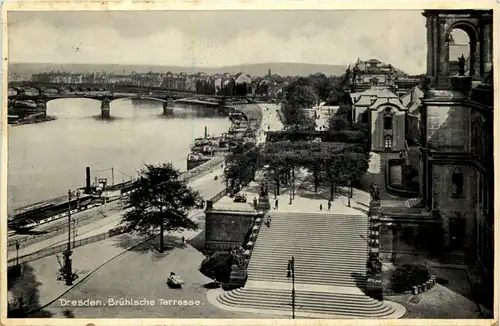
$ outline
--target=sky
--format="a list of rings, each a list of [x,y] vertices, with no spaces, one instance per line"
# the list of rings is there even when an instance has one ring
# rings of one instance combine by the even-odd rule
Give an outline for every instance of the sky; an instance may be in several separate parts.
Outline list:
[[[152,11],[8,12],[9,58],[13,62],[58,63],[93,63],[138,64],[176,66],[216,67],[255,63],[290,62],[341,65],[348,65],[358,58],[365,59],[376,58],[411,74],[425,73],[427,50],[425,20],[420,11],[385,10],[288,11],[269,11]]]

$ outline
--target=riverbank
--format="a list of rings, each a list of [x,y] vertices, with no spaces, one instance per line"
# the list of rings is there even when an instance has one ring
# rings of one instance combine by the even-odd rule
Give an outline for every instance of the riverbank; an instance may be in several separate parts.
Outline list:
[[[30,116],[24,119],[20,120],[17,121],[13,123],[9,122],[8,126],[11,127],[26,125],[31,124],[36,124],[51,121],[57,120],[57,117],[53,116],[43,115],[38,115],[36,116]]]

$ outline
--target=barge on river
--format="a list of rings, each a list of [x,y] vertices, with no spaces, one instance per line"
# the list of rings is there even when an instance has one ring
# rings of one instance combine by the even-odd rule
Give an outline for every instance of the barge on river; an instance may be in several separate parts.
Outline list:
[[[187,157],[187,170],[190,170],[210,160],[216,155],[224,152],[228,152],[240,145],[245,141],[245,138],[251,138],[254,136],[254,129],[258,126],[253,121],[249,121],[248,117],[242,112],[232,108],[229,117],[231,121],[231,126],[227,133],[223,133],[221,137],[208,137],[206,134],[204,138],[195,139],[194,145]]]
[[[228,115],[234,110],[230,107],[225,105],[224,100],[214,99],[209,98],[205,99],[197,98],[185,98],[183,99],[174,100],[171,105],[176,108],[182,108],[190,110],[200,110],[198,109],[210,110],[215,113]]]

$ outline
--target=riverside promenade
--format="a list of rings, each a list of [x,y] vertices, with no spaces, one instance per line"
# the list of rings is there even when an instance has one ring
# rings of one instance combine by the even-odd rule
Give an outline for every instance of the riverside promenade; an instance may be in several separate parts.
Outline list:
[[[64,281],[57,281],[57,274],[60,267],[57,255],[47,257],[26,263],[36,279],[36,289],[18,289],[13,291],[31,292],[36,290],[38,293],[37,306],[43,307],[51,303],[92,274],[98,268],[109,262],[116,257],[137,245],[148,240],[147,237],[130,234],[123,234],[73,249],[73,269],[78,276],[71,287],[65,285]],[[204,198],[210,198],[225,188],[222,180],[222,168],[213,171],[190,182],[190,186],[199,191]],[[118,211],[97,222],[77,228],[77,235],[76,240],[107,232],[119,224],[124,211]],[[20,251],[20,256],[61,244],[67,243],[67,233],[27,246]],[[184,231],[165,234],[169,237],[190,239],[200,231]],[[203,214],[202,210],[196,209],[191,211],[189,216],[194,220],[199,222]],[[15,252],[9,252],[9,258],[15,257]],[[213,179],[218,175],[218,180]]]

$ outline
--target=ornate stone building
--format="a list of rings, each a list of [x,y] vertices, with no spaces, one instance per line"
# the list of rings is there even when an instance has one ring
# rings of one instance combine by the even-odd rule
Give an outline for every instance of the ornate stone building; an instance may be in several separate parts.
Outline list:
[[[480,10],[426,10],[423,14],[426,18],[428,50],[426,86],[421,108],[421,156],[420,181],[423,204],[437,216],[443,230],[443,246],[449,252],[464,255],[465,259],[476,263],[482,272],[482,282],[486,291],[484,295],[491,295],[493,276],[494,177],[493,168],[493,86],[492,69],[493,47],[492,42],[493,12]],[[463,72],[457,75],[450,71],[449,45],[449,33],[458,28],[466,32],[470,39],[469,71],[467,75]]]
[[[385,87],[389,89],[394,89],[395,71],[391,65],[385,64],[377,59],[372,59],[365,61],[358,59],[353,68],[352,82],[354,92],[361,92],[372,87]]]
[[[371,127],[371,148],[372,152],[380,152],[385,154],[398,153],[405,147],[406,119],[407,109],[402,103],[396,94],[393,93],[386,88],[373,87],[359,94],[355,95],[353,109],[354,117],[354,121],[364,123],[368,123]]]

